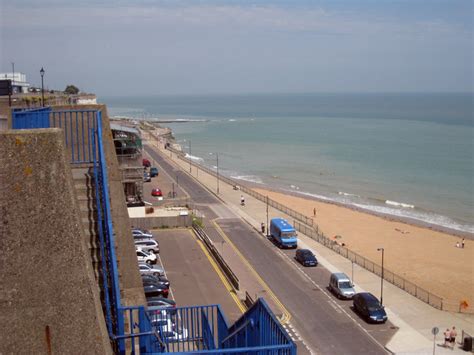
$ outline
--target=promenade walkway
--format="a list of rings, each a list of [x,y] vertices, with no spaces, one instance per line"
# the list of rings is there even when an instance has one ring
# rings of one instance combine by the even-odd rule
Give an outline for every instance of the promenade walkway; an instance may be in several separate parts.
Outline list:
[[[384,282],[384,303],[389,319],[399,329],[386,346],[389,351],[399,354],[433,354],[434,347],[436,354],[466,353],[461,349],[461,330],[474,336],[474,315],[447,312],[438,310],[428,305],[388,282]],[[190,174],[226,204],[228,208],[232,210],[254,228],[259,231],[261,222],[266,222],[266,205],[262,202],[244,194],[246,203],[244,207],[240,206],[240,199],[241,191],[235,191],[233,187],[221,181],[219,183],[219,194],[217,195],[217,182],[216,178],[193,166]],[[352,266],[356,291],[367,291],[380,296],[380,277],[356,265],[352,265],[350,261],[306,236],[299,233],[299,246],[313,250],[321,264],[331,272],[342,271],[348,275],[352,275]],[[179,160],[176,155],[164,150],[164,143],[158,141],[158,137],[144,136],[149,139],[149,144],[162,152],[189,174],[189,163]],[[443,343],[443,330],[455,326],[458,331],[457,343],[453,351],[438,345]],[[292,221],[291,217],[285,215],[281,212],[269,207],[269,217],[282,216]],[[436,338],[436,344],[434,345],[431,331],[433,327],[438,327],[440,331]]]

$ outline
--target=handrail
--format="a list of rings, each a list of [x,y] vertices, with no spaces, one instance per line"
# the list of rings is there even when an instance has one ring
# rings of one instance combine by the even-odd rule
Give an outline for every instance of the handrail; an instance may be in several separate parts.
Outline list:
[[[124,334],[124,322],[122,314],[120,312],[121,301],[119,280],[118,279],[118,273],[117,260],[115,250],[115,244],[110,205],[108,186],[108,180],[106,162],[103,145],[102,137],[102,120],[101,111],[97,111],[97,134],[98,138],[99,166],[101,170],[102,185],[105,208],[105,216],[106,228],[108,236],[108,251],[110,254],[110,261],[113,293],[115,306],[117,326],[117,334]],[[125,345],[123,341],[119,341],[119,352],[125,352]]]

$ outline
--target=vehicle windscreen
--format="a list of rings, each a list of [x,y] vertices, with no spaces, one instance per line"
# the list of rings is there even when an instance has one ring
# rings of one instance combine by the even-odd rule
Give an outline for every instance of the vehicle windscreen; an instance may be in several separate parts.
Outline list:
[[[369,311],[377,311],[381,309],[381,307],[380,303],[374,300],[372,301],[367,301],[367,307]]]
[[[292,238],[296,237],[295,233],[293,232],[282,232],[281,235],[282,238]]]
[[[348,281],[343,281],[339,282],[339,288],[342,289],[347,289],[352,287],[351,283]]]

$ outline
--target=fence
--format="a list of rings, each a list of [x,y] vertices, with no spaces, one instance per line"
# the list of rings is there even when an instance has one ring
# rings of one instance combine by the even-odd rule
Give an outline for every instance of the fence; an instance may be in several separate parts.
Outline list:
[[[313,228],[296,221],[294,221],[294,227],[301,233],[331,249],[354,263],[379,276],[382,276],[382,267],[368,259],[350,250],[344,246],[340,245],[334,240],[327,237],[322,233],[320,233]],[[443,310],[443,299],[422,288],[385,268],[384,269],[383,279],[404,290],[412,295],[438,309]]]

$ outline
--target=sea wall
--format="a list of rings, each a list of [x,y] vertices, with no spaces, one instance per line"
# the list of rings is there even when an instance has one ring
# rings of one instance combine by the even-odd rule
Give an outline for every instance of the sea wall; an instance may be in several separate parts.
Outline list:
[[[37,129],[0,132],[0,231],[0,335],[0,353],[112,354],[103,314],[97,285],[93,272],[73,185],[69,159],[67,158],[62,129]]]

